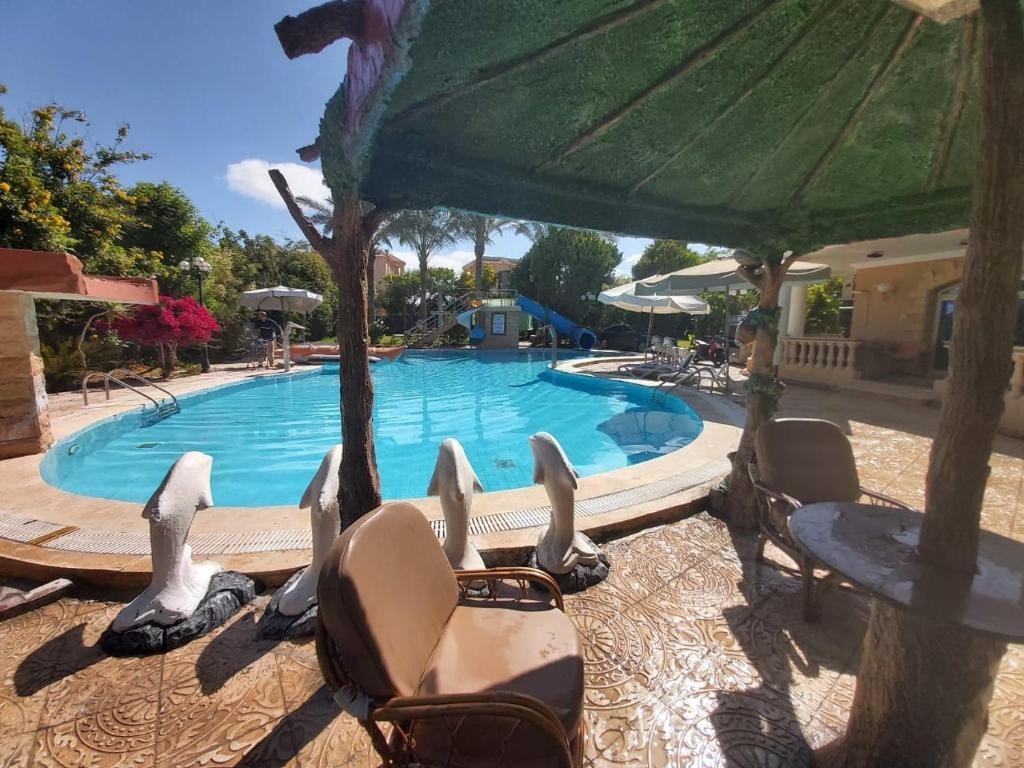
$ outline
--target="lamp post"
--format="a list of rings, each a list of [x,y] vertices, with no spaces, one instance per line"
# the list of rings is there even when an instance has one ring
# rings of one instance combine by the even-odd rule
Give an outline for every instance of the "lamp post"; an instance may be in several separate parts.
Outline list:
[[[195,277],[198,285],[199,302],[201,306],[205,308],[203,285],[206,278],[214,268],[203,257],[199,256],[194,258],[181,260],[178,264],[179,269]],[[207,344],[204,342],[201,347],[201,369],[203,373],[209,372],[210,366]]]

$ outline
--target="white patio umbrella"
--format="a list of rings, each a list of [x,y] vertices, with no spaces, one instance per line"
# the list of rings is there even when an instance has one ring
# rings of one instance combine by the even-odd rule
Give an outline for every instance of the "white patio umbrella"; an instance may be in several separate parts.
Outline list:
[[[642,295],[650,294],[663,295],[691,295],[698,294],[705,290],[717,291],[732,290],[732,286],[745,285],[743,279],[736,274],[741,262],[734,258],[724,258],[709,261],[663,275],[658,275],[638,281],[637,294]],[[831,268],[826,264],[797,261],[789,268],[784,282],[791,283],[815,283],[827,280],[831,277]]]
[[[648,314],[649,318],[647,337],[647,344],[649,348],[653,317],[657,314],[668,314],[687,313],[693,315],[707,315],[710,310],[708,304],[694,295],[677,295],[673,296],[651,293],[644,295],[637,295],[638,282],[633,282],[602,291],[597,298],[602,303],[628,311]]]
[[[640,294],[686,296],[708,291],[723,291],[728,295],[736,287],[741,287],[747,283],[736,273],[742,262],[734,257],[712,260],[664,275],[657,275],[640,281],[636,291]],[[819,263],[796,261],[788,270],[784,282],[815,283],[827,280],[831,277],[831,267]],[[729,336],[729,316],[725,311],[726,358],[725,371],[725,388],[729,391],[729,360],[731,356],[731,340]],[[744,252],[734,251],[742,257]]]
[[[305,314],[319,306],[323,301],[322,295],[303,289],[279,285],[271,288],[256,289],[244,292],[241,297],[240,305],[261,310],[275,309],[284,312],[300,312]],[[286,372],[290,370],[290,326],[283,331],[283,342],[284,364]]]
[[[322,295],[303,289],[280,286],[251,290],[243,293],[240,302],[242,306],[263,310],[274,309],[274,310],[306,313],[314,309],[324,301]]]

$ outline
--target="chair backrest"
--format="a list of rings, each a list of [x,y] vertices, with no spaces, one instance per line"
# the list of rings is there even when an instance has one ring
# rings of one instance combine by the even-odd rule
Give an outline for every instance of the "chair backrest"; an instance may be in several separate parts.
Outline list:
[[[458,602],[458,587],[454,574],[439,542],[421,511],[406,502],[387,503],[356,521],[343,532],[333,546],[321,568],[318,585],[319,616],[350,677],[362,692],[374,698],[413,694],[443,630]]]
[[[859,480],[852,447],[837,425],[825,420],[791,418],[768,422],[760,427],[755,438],[755,448],[758,470],[761,480],[772,489],[789,495],[803,504],[827,501],[858,501],[860,494]]]

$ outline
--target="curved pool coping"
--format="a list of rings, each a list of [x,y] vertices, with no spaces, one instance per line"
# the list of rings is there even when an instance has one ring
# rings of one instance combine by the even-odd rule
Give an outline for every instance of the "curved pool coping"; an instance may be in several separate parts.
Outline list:
[[[141,516],[142,503],[114,501],[69,493],[46,483],[40,473],[44,454],[0,461],[0,486],[9,489],[0,508],[0,575],[41,579],[62,576],[101,586],[137,586],[149,583],[148,524]],[[723,398],[679,387],[669,395],[683,400],[699,414],[705,427],[693,442],[677,451],[642,463],[580,479],[577,496],[579,529],[600,540],[678,518],[703,508],[708,489],[730,469],[725,455],[737,447],[744,411]],[[214,507],[197,514],[189,538],[196,557],[218,561],[226,568],[247,573],[271,587],[310,561],[309,513],[294,506],[242,507]],[[542,486],[475,494],[471,524],[473,539],[489,564],[522,564],[549,514],[548,501]],[[116,414],[137,409],[138,403],[125,401],[122,407],[83,409],[54,421],[55,438],[63,440]],[[583,358],[560,362],[557,371],[564,375],[593,377],[587,369],[608,358]],[[443,534],[443,516],[437,498],[410,499],[425,513],[439,536]],[[189,394],[238,384],[241,380],[210,386],[196,381]],[[653,387],[655,383],[629,379],[637,387]]]

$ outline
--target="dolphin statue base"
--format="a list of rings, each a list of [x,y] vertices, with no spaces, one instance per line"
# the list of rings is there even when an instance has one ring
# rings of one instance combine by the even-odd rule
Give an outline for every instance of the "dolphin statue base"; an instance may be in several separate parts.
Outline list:
[[[547,572],[555,578],[563,592],[575,592],[602,581],[609,573],[609,561],[592,540],[582,533],[575,530],[575,511],[574,500],[579,474],[554,436],[544,431],[531,436],[530,443],[534,458],[534,483],[543,484],[551,505],[551,520],[549,526],[539,536],[537,546],[530,559],[529,565]]]
[[[220,626],[235,612],[255,597],[255,583],[239,573],[227,572],[216,562],[193,563],[187,539],[195,514],[213,504],[210,482],[213,457],[197,452],[187,452],[176,461],[144,508],[142,515],[148,520],[153,574],[150,585],[119,612],[101,638],[101,646],[111,655],[121,655],[160,652],[179,646]]]
[[[270,640],[291,639],[311,635],[315,632],[318,609],[317,582],[322,564],[340,531],[340,509],[338,501],[339,471],[343,448],[341,444],[330,447],[298,504],[301,509],[309,508],[312,537],[312,559],[310,565],[294,574],[274,595],[259,622],[260,637]]]

